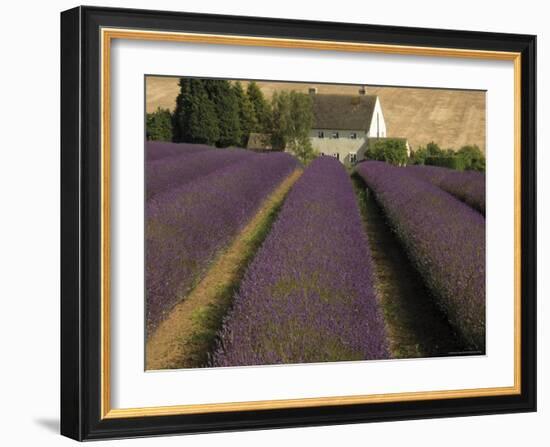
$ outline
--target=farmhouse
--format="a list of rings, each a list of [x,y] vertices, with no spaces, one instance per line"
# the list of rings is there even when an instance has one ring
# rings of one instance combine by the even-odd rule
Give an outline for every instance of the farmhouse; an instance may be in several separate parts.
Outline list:
[[[380,101],[378,95],[369,95],[364,87],[359,89],[358,95],[318,94],[316,88],[310,88],[309,93],[312,99],[314,122],[310,137],[313,148],[322,155],[333,156],[346,165],[352,165],[364,159],[369,142],[387,137],[387,131]]]

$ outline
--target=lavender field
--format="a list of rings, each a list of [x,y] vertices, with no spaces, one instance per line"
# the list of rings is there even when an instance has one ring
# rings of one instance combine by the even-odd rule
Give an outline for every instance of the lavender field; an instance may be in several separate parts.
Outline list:
[[[149,199],[158,194],[190,182],[220,169],[248,158],[255,157],[250,152],[242,149],[210,150],[199,150],[195,151],[186,151],[182,154],[173,155],[149,161],[147,165],[146,192],[146,198]]]
[[[406,168],[407,171],[420,179],[428,181],[456,197],[474,208],[485,216],[486,188],[485,173],[473,171],[458,171],[442,167],[432,166],[414,165]]]
[[[152,141],[148,141],[146,144],[145,153],[145,158],[147,162],[175,156],[189,154],[208,150],[212,150],[212,147],[206,145],[182,143],[172,143]]]
[[[469,206],[430,182],[422,180],[405,172],[403,168],[397,168],[382,162],[368,161],[358,165],[358,172],[375,195],[383,209],[390,224],[405,248],[409,256],[452,324],[471,347],[481,352],[485,351],[485,218]]]
[[[148,142],[146,148],[145,234],[146,254],[145,262],[147,355],[154,359],[147,369],[238,366],[343,361],[358,361],[485,352],[485,175],[425,166],[397,167],[381,162],[367,161],[359,163],[352,173],[333,157],[319,156],[306,166],[286,152],[261,153],[243,149],[218,149],[204,145]]]
[[[232,153],[228,153],[225,165],[209,173],[209,164],[201,170],[180,171],[195,178],[187,183],[184,177],[172,177],[172,184],[163,185],[165,190],[150,198],[146,204],[146,280],[147,302],[146,310],[148,331],[153,330],[175,303],[183,298],[215,257],[218,251],[228,244],[238,231],[252,216],[261,202],[296,166],[296,162],[290,155],[282,153],[259,155],[250,153],[239,162],[235,160]],[[179,166],[181,156],[177,156],[174,166]],[[155,180],[152,176],[149,180],[155,184]]]
[[[212,359],[213,366],[225,366],[320,362],[327,361],[381,359],[389,357],[384,324],[374,288],[369,245],[362,227],[361,218],[350,179],[343,166],[332,157],[320,157],[309,166],[288,197],[271,232],[258,252],[243,280],[232,310],[226,319],[220,334],[219,345]]]

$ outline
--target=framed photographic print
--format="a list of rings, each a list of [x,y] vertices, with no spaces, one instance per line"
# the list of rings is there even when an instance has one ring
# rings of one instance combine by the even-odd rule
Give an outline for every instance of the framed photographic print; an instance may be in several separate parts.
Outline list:
[[[80,7],[61,13],[61,122],[62,222],[61,433],[77,440],[536,411],[536,349],[535,36],[88,7]]]

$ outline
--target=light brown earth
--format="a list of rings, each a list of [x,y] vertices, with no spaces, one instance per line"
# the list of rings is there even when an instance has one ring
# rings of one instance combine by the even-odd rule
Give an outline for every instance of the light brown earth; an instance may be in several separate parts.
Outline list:
[[[367,93],[379,95],[388,130],[388,137],[407,137],[413,150],[432,141],[444,148],[452,148],[457,149],[466,144],[476,144],[485,152],[486,100],[484,91],[472,91],[462,90],[397,87],[367,86]],[[168,77],[148,77],[146,83],[146,111],[152,113],[158,106],[173,110],[178,92],[178,78]],[[305,92],[311,87],[318,87],[318,93],[347,94],[357,94],[358,85],[316,84],[280,82],[257,82],[269,100],[275,91],[284,89]]]
[[[262,204],[256,214],[226,250],[220,254],[205,276],[186,298],[174,307],[168,316],[148,339],[146,345],[146,370],[190,368],[204,366],[206,353],[212,348],[212,343],[223,318],[230,306],[236,286],[240,281],[246,266],[267,233],[276,213],[293,185],[301,175],[302,169],[297,169],[284,180]]]

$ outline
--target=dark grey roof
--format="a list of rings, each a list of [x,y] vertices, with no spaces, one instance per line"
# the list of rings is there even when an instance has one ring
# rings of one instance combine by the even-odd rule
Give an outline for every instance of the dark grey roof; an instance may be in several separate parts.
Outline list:
[[[367,131],[370,127],[371,122],[377,98],[377,95],[346,95],[324,94],[312,94],[314,119],[314,128],[319,129],[363,130]]]

